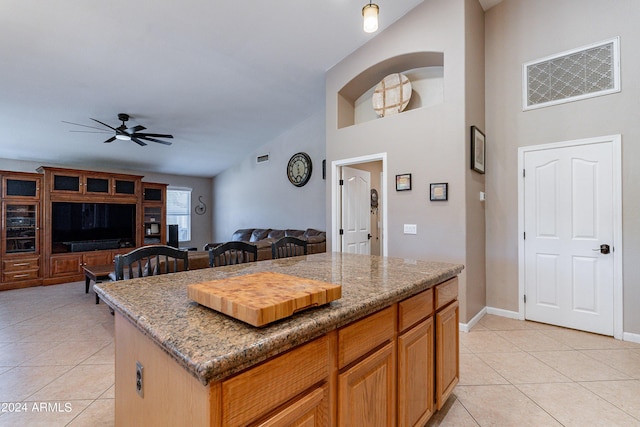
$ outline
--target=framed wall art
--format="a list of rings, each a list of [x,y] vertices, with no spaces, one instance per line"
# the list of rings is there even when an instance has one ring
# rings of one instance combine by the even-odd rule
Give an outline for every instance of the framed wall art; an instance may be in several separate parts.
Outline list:
[[[484,174],[485,172],[485,153],[486,147],[485,140],[485,136],[477,127],[473,126],[471,128],[471,169],[479,173]]]
[[[430,183],[430,201],[448,201],[448,183]]]
[[[396,191],[402,191],[411,190],[411,175],[410,173],[408,174],[404,174],[396,175]]]

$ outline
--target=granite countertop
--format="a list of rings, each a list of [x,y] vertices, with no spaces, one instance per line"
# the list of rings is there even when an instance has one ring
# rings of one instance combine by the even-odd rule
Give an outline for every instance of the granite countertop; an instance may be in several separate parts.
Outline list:
[[[130,321],[203,384],[222,379],[269,358],[420,292],[459,274],[464,267],[460,264],[454,264],[341,253],[322,253],[307,256],[257,262],[224,267],[209,268],[123,281],[95,284],[94,289],[101,299]],[[266,271],[278,272],[342,285],[342,298],[324,306],[307,310],[261,328],[257,328],[200,305],[187,297],[187,285],[234,276]]]

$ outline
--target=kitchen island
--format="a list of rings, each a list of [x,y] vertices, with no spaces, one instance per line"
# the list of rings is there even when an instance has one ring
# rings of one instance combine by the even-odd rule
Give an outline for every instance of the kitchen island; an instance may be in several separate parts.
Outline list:
[[[457,275],[462,271],[463,265],[337,253],[322,253],[307,256],[191,271],[96,285],[96,293],[116,312],[116,425],[289,425],[295,421],[305,421],[312,425],[345,425],[356,422],[366,425],[420,425],[444,402],[458,380],[458,326]],[[342,285],[342,298],[324,306],[307,310],[261,328],[254,327],[199,305],[187,297],[187,285],[260,272],[275,272]]]

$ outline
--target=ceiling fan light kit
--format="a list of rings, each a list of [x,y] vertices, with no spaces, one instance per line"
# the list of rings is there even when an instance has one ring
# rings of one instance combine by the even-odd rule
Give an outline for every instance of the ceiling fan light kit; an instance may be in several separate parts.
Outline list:
[[[365,32],[370,33],[377,31],[378,27],[378,22],[379,8],[377,4],[374,4],[370,2],[364,6],[362,10],[363,20],[363,28]]]

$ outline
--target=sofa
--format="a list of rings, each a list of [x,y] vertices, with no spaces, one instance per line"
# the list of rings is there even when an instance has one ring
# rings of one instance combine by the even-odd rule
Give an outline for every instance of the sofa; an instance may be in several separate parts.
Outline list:
[[[231,237],[230,241],[242,241],[254,244],[258,247],[258,261],[271,259],[272,255],[271,248],[271,243],[285,236],[292,236],[300,238],[307,241],[307,250],[308,254],[326,252],[326,232],[313,229],[300,230],[290,229],[280,230],[282,229],[270,229],[250,228],[236,230]],[[211,243],[204,246],[204,250],[214,247],[225,242]]]

